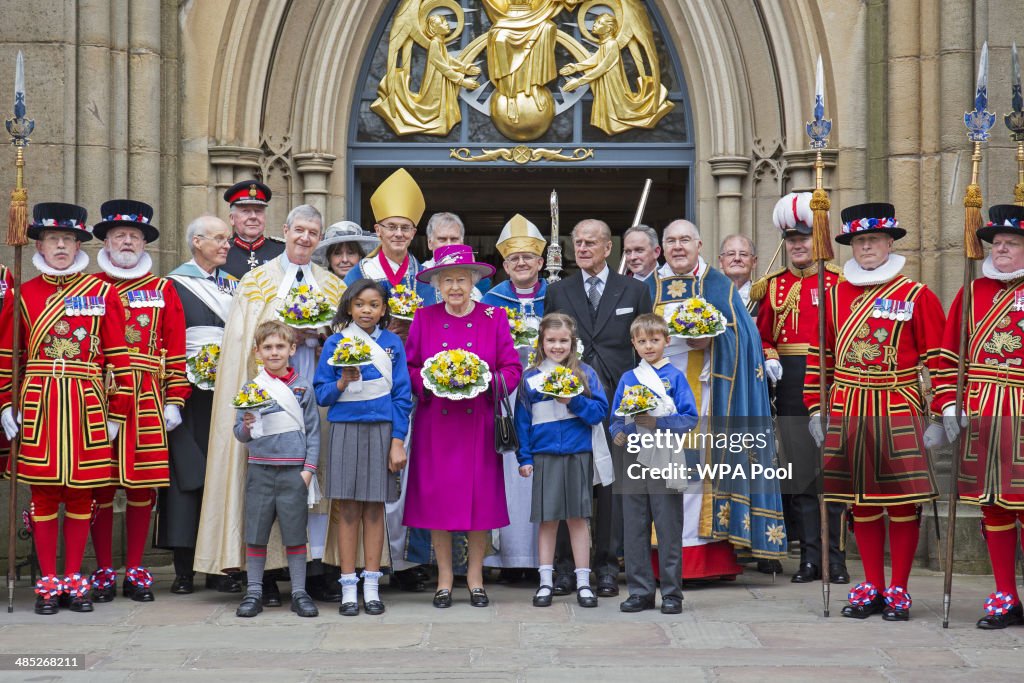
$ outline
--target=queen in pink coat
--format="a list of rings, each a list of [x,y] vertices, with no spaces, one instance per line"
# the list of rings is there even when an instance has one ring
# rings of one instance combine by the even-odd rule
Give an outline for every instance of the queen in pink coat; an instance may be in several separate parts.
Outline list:
[[[471,247],[464,245],[445,245],[435,251],[436,266],[420,272],[416,278],[437,288],[444,302],[418,310],[411,325],[406,348],[413,390],[419,400],[414,416],[403,524],[410,527],[430,529],[438,567],[438,589],[433,601],[436,607],[450,607],[453,578],[451,531],[468,531],[469,547],[467,581],[473,606],[487,606],[488,599],[483,587],[483,559],[490,530],[509,525],[501,455],[494,450],[494,400],[491,388],[472,399],[454,400],[436,396],[424,386],[420,371],[427,359],[440,351],[461,349],[475,353],[487,364],[499,388],[501,375],[510,392],[518,385],[522,370],[504,309],[475,302],[470,298],[475,282],[496,272],[491,265],[475,262]]]

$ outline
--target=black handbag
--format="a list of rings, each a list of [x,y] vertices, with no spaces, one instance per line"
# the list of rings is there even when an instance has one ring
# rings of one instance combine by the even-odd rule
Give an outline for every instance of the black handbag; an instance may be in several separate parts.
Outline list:
[[[512,409],[506,384],[502,374],[497,372],[497,378],[493,384],[495,411],[494,428],[495,426],[494,445],[495,451],[499,454],[509,451],[516,452],[519,448],[519,441],[515,429]],[[500,390],[498,385],[500,380]]]

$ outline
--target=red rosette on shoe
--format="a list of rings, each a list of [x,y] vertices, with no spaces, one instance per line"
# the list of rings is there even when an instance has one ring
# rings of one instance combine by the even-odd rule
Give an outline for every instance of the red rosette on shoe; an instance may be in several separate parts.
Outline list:
[[[992,616],[1001,616],[1007,614],[1017,602],[1015,598],[1012,594],[1001,592],[993,592],[987,597],[984,607],[987,615]]]
[[[102,590],[116,585],[117,573],[113,568],[106,567],[97,569],[90,577],[90,582],[93,587],[98,590]]]
[[[891,586],[884,591],[884,597],[887,605],[890,609],[897,610],[909,610],[912,604],[912,599],[908,592],[903,587],[897,586]]]
[[[78,573],[64,577],[64,592],[69,594],[73,598],[83,598],[88,596],[91,587],[89,579]]]
[[[36,583],[34,589],[36,595],[46,598],[57,598],[64,592],[65,588],[63,581],[57,576],[50,575],[41,577]]]
[[[872,583],[866,582],[857,584],[848,594],[848,600],[851,605],[860,606],[865,606],[874,602],[878,595],[878,590]]]
[[[151,588],[154,582],[153,576],[147,568],[139,566],[127,570],[126,575],[128,581],[138,588],[147,589]]]

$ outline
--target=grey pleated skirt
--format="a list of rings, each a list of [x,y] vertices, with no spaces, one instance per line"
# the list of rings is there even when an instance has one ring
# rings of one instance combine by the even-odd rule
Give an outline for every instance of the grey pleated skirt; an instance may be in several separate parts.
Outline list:
[[[534,459],[531,511],[530,523],[578,518],[590,518],[592,513],[593,459],[590,452],[567,455],[535,454]]]
[[[391,442],[391,422],[339,422],[331,423],[330,466],[328,473],[327,489],[325,493],[327,498],[368,502],[390,503],[398,500],[399,490],[398,475],[388,470],[388,461]]]

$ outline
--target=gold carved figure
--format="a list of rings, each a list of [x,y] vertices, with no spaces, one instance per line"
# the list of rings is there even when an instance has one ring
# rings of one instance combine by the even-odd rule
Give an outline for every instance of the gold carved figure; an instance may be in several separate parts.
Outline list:
[[[464,87],[471,90],[479,87],[478,82],[468,77],[480,74],[480,69],[474,65],[464,63],[449,54],[445,43],[452,40],[452,29],[444,15],[426,15],[422,28],[422,35],[428,41],[427,48],[428,54],[420,89],[414,94],[410,89],[409,61],[390,70],[378,86],[378,98],[370,108],[380,116],[401,136],[416,133],[446,136],[461,119],[458,97],[459,89]],[[412,37],[406,37],[408,45],[401,48],[411,50]],[[413,4],[410,0],[405,5]]]
[[[473,77],[481,74],[474,61],[485,56],[491,90],[483,90],[476,96],[461,95],[472,106],[489,117],[499,132],[510,140],[521,142],[537,139],[546,133],[556,115],[578,105],[584,86],[593,89],[594,101],[591,124],[612,135],[636,128],[653,128],[674,107],[662,82],[653,31],[643,0],[479,0],[492,24],[487,31],[474,37],[459,54],[451,54],[447,48],[461,36],[465,23],[463,7],[457,0],[402,0],[393,18],[388,44],[387,71],[378,86],[378,98],[370,107],[399,135],[424,134],[446,136],[461,119],[459,97],[462,89],[475,90],[481,86]],[[570,34],[560,29],[554,20],[563,12],[572,13],[582,35],[599,48],[593,54]],[[416,46],[428,52],[418,93],[411,91],[413,50]],[[628,81],[622,53],[628,49],[638,74],[635,91]],[[563,99],[557,104],[551,88],[559,73],[567,77],[580,73],[562,86]],[[575,61],[559,70],[556,63],[556,45],[562,46]],[[599,13],[588,30],[588,13],[601,7],[612,11]],[[444,11],[454,18],[454,29],[445,16],[433,12]]]
[[[656,75],[639,75],[637,79],[637,90],[633,91],[627,79],[618,37],[621,32],[618,20],[612,13],[602,13],[595,20],[591,29],[593,36],[599,40],[599,48],[593,55],[580,62],[567,65],[559,72],[566,77],[580,71],[582,75],[567,82],[562,88],[570,92],[586,84],[591,84],[594,99],[591,120],[592,125],[612,135],[636,128],[652,129],[674,106],[668,99],[667,90]],[[635,63],[642,65],[642,60]]]

